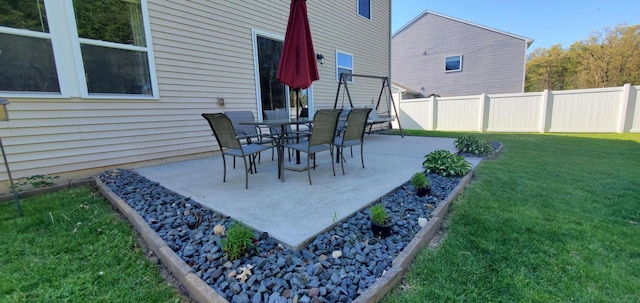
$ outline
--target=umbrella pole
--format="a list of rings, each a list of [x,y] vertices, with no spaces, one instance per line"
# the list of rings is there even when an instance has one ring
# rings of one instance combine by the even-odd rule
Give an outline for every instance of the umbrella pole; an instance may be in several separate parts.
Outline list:
[[[295,90],[296,92],[295,108],[296,112],[296,123],[299,117],[299,112],[298,108],[300,88],[298,88]],[[299,165],[300,163],[300,151],[298,150],[296,150],[296,164]],[[296,138],[296,143],[299,143],[300,134],[297,134]],[[296,125],[296,131],[299,132],[299,125],[297,122]]]

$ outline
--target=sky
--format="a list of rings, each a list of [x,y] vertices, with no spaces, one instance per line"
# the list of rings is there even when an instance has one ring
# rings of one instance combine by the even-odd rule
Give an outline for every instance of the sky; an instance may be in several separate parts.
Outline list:
[[[603,32],[606,27],[613,28],[620,24],[633,25],[640,24],[640,0],[465,0],[392,0],[392,34],[426,10],[471,22],[498,30],[535,40],[528,50],[528,54],[537,48],[548,48],[559,43],[565,50],[575,42],[587,39],[595,31]]]

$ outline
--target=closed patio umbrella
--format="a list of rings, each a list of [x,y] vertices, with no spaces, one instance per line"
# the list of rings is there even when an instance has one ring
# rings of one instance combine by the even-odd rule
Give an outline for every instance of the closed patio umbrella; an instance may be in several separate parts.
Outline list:
[[[314,81],[319,79],[316,60],[307,14],[306,0],[292,0],[290,6],[290,12],[285,36],[277,73],[277,79],[296,91],[296,119],[298,116],[299,90],[308,88]]]

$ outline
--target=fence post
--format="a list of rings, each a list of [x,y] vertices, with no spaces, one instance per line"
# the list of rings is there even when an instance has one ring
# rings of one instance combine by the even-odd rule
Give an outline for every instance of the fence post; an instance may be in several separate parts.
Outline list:
[[[549,120],[551,115],[550,111],[552,108],[551,104],[553,99],[553,97],[549,89],[545,89],[542,93],[541,107],[540,114],[540,122],[539,133],[545,133],[550,127],[550,122]]]
[[[438,112],[437,114],[438,109],[437,104],[437,99],[436,97],[432,95],[430,98],[431,98],[432,122],[431,130],[434,131],[437,129],[437,120]]]
[[[619,115],[618,120],[619,123],[617,132],[620,133],[624,133],[626,124],[626,120],[629,108],[629,106],[631,95],[631,86],[628,82],[627,84],[624,84],[623,89],[622,99],[620,103]]]
[[[485,126],[486,125],[485,120],[488,119],[487,107],[488,103],[487,100],[487,96],[484,92],[480,95],[479,106],[479,111],[478,132],[482,132],[486,129]]]

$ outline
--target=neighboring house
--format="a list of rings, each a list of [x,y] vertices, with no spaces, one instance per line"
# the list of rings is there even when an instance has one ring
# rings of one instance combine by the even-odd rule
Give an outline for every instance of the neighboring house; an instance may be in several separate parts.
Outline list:
[[[392,81],[420,92],[425,96],[433,94],[441,96],[450,96],[505,93],[518,93],[524,91],[526,60],[526,51],[534,40],[429,11],[424,11],[392,35]]]
[[[264,109],[289,108],[289,90],[275,78],[291,1],[254,0],[250,1],[205,0],[176,1],[172,0],[43,0],[0,4],[0,97],[9,98],[9,122],[0,121],[0,132],[12,173],[15,179],[36,175],[59,175],[61,180],[83,178],[115,167],[130,168],[208,156],[217,150],[212,132],[200,113],[250,109],[259,117]],[[390,0],[350,0],[333,2],[307,1],[308,15],[316,53],[324,57],[323,64],[318,66],[320,77],[305,93],[304,102],[311,110],[333,107],[337,85],[338,71],[385,76],[390,76]],[[372,90],[356,81],[349,86],[355,92]],[[4,169],[0,171],[0,182],[6,183],[8,177]]]

